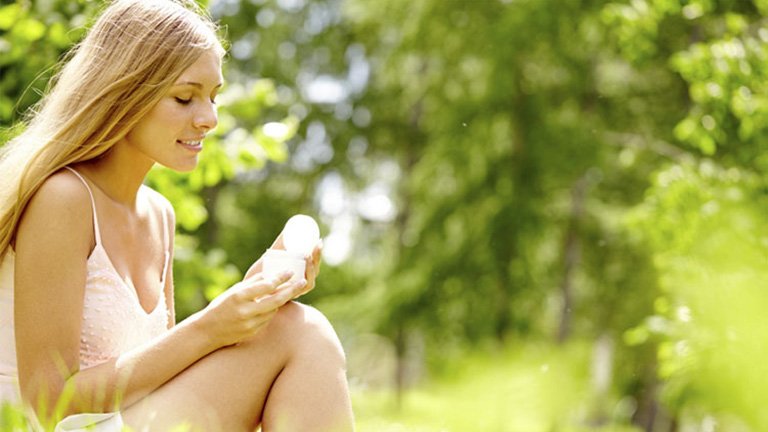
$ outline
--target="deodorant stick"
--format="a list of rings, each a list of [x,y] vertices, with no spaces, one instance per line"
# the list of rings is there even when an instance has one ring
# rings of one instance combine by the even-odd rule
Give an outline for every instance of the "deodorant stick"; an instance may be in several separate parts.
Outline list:
[[[269,249],[264,253],[262,264],[262,272],[265,278],[271,278],[286,270],[293,271],[292,281],[303,279],[305,275],[305,256],[310,255],[320,239],[319,227],[312,217],[300,214],[292,217],[287,221],[282,233],[285,250]]]

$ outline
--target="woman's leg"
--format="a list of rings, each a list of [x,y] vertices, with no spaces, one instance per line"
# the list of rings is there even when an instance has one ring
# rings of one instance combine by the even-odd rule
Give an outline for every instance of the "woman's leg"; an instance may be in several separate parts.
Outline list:
[[[303,312],[307,322],[313,322],[314,331],[294,335],[298,343],[294,344],[295,349],[269,391],[262,419],[262,428],[265,432],[280,431],[308,431],[321,430],[346,432],[353,430],[352,411],[347,385],[345,357],[340,343],[333,329],[324,316],[316,310],[309,308]]]
[[[263,430],[346,431],[353,429],[352,412],[346,383],[344,354],[335,332],[322,314],[313,308],[290,302],[281,309],[267,327],[254,337],[237,345],[220,349],[203,358],[139,402],[123,411],[125,422],[135,430],[165,431],[183,423],[193,426],[195,430],[213,431],[217,430],[228,431],[252,430],[263,421]]]

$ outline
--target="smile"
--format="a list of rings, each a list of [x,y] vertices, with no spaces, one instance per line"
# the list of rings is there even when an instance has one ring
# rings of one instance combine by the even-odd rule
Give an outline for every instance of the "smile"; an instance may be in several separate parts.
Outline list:
[[[176,142],[188,149],[194,151],[201,151],[202,149],[202,140],[177,140]]]

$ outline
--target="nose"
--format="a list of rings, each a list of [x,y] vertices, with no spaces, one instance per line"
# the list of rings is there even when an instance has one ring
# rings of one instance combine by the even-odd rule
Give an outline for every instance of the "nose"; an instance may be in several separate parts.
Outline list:
[[[195,114],[193,121],[195,128],[205,130],[206,132],[215,128],[218,123],[217,108],[213,102],[207,102],[200,107]]]

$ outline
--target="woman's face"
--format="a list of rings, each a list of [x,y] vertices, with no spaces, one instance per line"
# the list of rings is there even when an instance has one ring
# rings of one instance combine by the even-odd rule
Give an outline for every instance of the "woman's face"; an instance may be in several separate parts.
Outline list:
[[[209,50],[187,69],[182,74],[170,90],[126,136],[124,143],[136,150],[152,161],[178,171],[190,171],[196,167],[199,154],[203,147],[203,137],[217,125],[217,110],[214,100],[223,80],[221,72],[221,59],[215,51]]]

